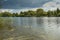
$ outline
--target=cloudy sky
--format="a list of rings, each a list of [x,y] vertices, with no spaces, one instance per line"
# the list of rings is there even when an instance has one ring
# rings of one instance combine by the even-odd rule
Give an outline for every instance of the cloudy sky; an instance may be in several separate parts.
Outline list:
[[[10,11],[10,12],[12,11],[15,12],[13,11],[14,9],[16,13],[17,12],[20,11],[29,10],[27,9],[35,10],[37,8],[44,8],[45,10],[58,8],[60,7],[60,0],[1,0],[0,3],[1,6],[2,4],[2,10],[4,11],[3,9],[7,10],[6,11]],[[0,10],[1,10],[1,9],[0,8]],[[16,10],[17,10],[18,11],[16,11]],[[12,10],[11,10],[11,9],[12,9]]]

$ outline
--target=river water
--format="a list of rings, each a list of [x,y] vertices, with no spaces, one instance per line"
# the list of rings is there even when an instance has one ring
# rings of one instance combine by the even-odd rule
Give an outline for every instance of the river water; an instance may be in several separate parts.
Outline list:
[[[12,34],[17,36],[12,36],[11,40],[60,40],[60,17],[9,17],[11,20],[11,24],[10,22],[11,26],[12,26],[16,29],[14,33],[13,31],[11,35],[9,36],[13,35]],[[8,19],[8,16],[7,18],[3,18],[3,19]],[[9,39],[5,39],[3,40],[7,40]],[[5,21],[6,21],[7,20],[5,20]],[[16,34],[15,35],[15,33],[16,33]],[[6,36],[7,36],[7,35],[6,34]]]

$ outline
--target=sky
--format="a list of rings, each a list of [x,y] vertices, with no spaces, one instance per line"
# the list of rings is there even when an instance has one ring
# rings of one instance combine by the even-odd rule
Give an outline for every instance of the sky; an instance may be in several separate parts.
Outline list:
[[[38,8],[42,8],[46,10],[52,10],[58,8],[60,8],[60,0],[0,0],[0,5],[2,5],[2,8],[0,9],[3,13],[4,11],[15,12],[24,11],[31,10],[36,10]]]

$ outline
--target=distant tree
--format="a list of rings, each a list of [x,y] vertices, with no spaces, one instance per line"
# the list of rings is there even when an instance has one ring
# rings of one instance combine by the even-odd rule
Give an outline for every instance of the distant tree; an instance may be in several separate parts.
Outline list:
[[[49,16],[48,15],[48,13],[44,11],[42,16],[45,17]]]
[[[46,12],[48,13],[48,17],[53,17],[54,15],[53,11],[48,10],[50,11]]]
[[[57,14],[57,18],[60,14],[60,9],[58,8],[57,8],[56,12]]]
[[[58,7],[56,11],[57,11],[58,14],[60,11]]]
[[[1,17],[11,17],[12,16],[11,13],[7,12],[4,12],[0,14]]]
[[[39,17],[43,15],[44,10],[40,8],[41,9],[37,9],[36,13],[37,17]]]
[[[14,12],[12,15],[12,17],[16,17]]]
[[[49,10],[47,12],[40,8],[41,9],[38,9],[35,11],[30,10],[22,12],[19,13],[21,14],[15,13],[13,13],[13,14],[9,12],[4,12],[0,13],[0,17],[60,17],[60,9],[58,7],[57,9],[53,11]]]
[[[19,17],[24,17],[24,13],[22,12],[20,12]]]
[[[18,13],[16,13],[15,16],[18,17],[19,17]]]
[[[30,9],[27,13],[27,16],[30,17],[37,15],[36,14],[36,12],[31,10]]]
[[[54,11],[54,17],[57,17],[58,13],[57,15],[57,11]]]

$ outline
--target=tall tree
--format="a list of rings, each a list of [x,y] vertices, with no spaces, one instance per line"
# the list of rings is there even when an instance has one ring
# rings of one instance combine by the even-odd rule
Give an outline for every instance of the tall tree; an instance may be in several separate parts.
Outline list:
[[[25,16],[23,12],[20,12],[19,16],[22,17],[24,17]]]
[[[15,16],[18,17],[19,17],[18,13],[16,13]]]
[[[54,15],[53,11],[48,10],[50,11],[46,12],[48,13],[48,17],[53,17]]]
[[[12,17],[16,17],[14,12],[12,15]]]
[[[44,10],[40,8],[41,9],[37,9],[36,14],[38,17],[43,15]]]

